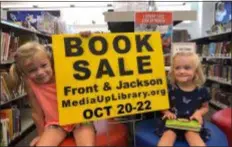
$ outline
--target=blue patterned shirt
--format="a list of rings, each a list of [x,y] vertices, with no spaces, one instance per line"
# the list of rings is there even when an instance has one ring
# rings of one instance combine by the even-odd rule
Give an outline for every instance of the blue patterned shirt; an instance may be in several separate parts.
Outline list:
[[[209,101],[211,98],[206,88],[205,87],[197,88],[192,91],[188,92],[182,90],[176,85],[168,85],[169,96],[170,106],[170,111],[174,113],[175,113],[178,118],[189,118],[195,111],[201,107],[203,103]]]

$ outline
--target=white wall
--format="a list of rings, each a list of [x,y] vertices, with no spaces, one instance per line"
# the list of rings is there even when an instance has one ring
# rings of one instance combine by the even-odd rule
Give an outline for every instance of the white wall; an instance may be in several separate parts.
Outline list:
[[[98,8],[81,8],[73,9],[75,8],[70,9],[70,8],[61,9],[61,19],[65,21],[68,27],[67,29],[69,33],[83,31],[87,30],[94,31],[98,30],[99,31],[104,31],[104,32],[108,31],[108,27],[106,22],[104,21],[104,17],[103,12],[107,11],[107,7],[100,7]],[[93,20],[96,23],[94,24],[93,25]],[[70,15],[71,14],[73,15]]]
[[[7,12],[6,11],[1,9],[1,19],[5,19],[6,21],[7,17]]]
[[[73,8],[66,8],[69,6],[65,3],[59,2],[49,2],[50,4],[49,6],[54,8],[50,8],[50,10],[53,9],[57,10],[56,6],[62,6],[62,3],[65,8],[60,8],[61,13],[61,17],[68,25],[70,30],[80,31],[87,30],[96,31],[94,30],[104,31],[108,31],[107,25],[104,21],[104,17],[103,12],[107,11],[107,7],[106,6],[108,2],[97,3],[97,2],[88,3],[88,7],[84,6],[84,3],[73,2],[76,6],[80,4],[82,5],[81,7]],[[191,4],[191,10],[196,10],[197,12],[197,21],[195,21],[188,23],[182,23],[176,26],[175,25],[175,29],[184,29],[188,30],[189,34],[190,34],[191,38],[196,38],[201,37],[204,35],[206,35],[205,31],[209,29],[213,25],[214,15],[214,8],[215,2],[185,2],[188,4],[192,3]],[[16,3],[17,3],[18,7],[25,6],[25,2],[12,2],[8,2],[4,5],[9,5],[16,6]],[[47,2],[33,2],[33,4],[39,3],[40,5],[44,5],[49,3]],[[95,25],[91,24],[93,19],[96,23]],[[31,8],[32,3],[28,2],[28,6],[30,6]],[[2,15],[6,15],[6,11],[0,14]],[[2,7],[3,5],[5,3],[2,3]],[[37,9],[33,9],[31,10],[35,10]],[[21,9],[24,10],[26,9]]]
[[[2,5],[4,7],[10,7],[12,11],[13,10],[43,10],[60,10],[61,14],[61,18],[67,25],[67,29],[70,34],[74,30],[73,34],[77,32],[86,30],[95,31],[97,30],[106,32],[107,30],[108,32],[108,27],[105,21],[104,22],[104,17],[103,12],[107,11],[108,9],[107,4],[111,3],[113,2],[76,2],[57,2],[53,1],[55,2],[3,2]],[[41,8],[36,9],[31,6],[36,5]],[[70,5],[74,5],[76,7],[72,8],[71,9]],[[95,24],[92,23],[94,20]]]
[[[206,30],[209,30],[214,23],[214,10],[215,2],[194,2],[192,5],[192,10],[197,10],[197,21],[195,21],[188,23],[182,23],[176,26],[175,29],[184,29],[188,30],[189,34],[190,34],[191,38],[197,38],[199,37],[206,36]]]
[[[202,26],[201,33],[202,31],[202,36],[207,36],[206,30],[210,30],[210,29],[214,23],[215,15],[214,16],[215,12],[215,3],[217,2],[203,2],[203,11],[202,15],[203,13],[202,18]]]
[[[179,30],[181,30],[186,29],[190,35],[191,38],[196,38],[201,36],[201,28],[202,12],[202,2],[192,2],[191,4],[192,10],[196,10],[197,12],[197,19],[196,21],[186,22],[186,23],[184,22],[179,24],[174,27],[174,29]]]

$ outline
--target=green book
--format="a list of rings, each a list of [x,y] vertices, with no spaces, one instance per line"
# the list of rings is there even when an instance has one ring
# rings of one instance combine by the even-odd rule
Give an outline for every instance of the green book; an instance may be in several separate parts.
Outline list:
[[[198,132],[201,130],[201,125],[195,120],[181,119],[177,119],[175,120],[166,120],[165,126],[168,128],[178,129],[183,130],[189,130],[193,131]]]

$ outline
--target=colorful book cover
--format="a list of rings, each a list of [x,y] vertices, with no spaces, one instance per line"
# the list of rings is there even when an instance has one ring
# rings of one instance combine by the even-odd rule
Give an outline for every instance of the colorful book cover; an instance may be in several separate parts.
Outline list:
[[[209,56],[215,56],[216,44],[217,43],[211,42],[209,45]]]
[[[12,109],[10,108],[6,109],[2,109],[0,112],[0,116],[5,116],[5,118],[9,119],[9,127],[8,125],[9,129],[9,135],[10,139],[13,139],[13,116]]]
[[[1,121],[0,122],[0,147],[4,146],[3,145],[3,130],[2,132],[3,128],[3,125]]]
[[[2,119],[0,120],[2,125],[2,131],[1,129],[2,133],[2,139],[1,142],[2,140],[1,145],[4,146],[8,146],[9,142],[10,142],[9,131],[9,119],[7,118]]]
[[[199,132],[201,128],[201,126],[196,120],[180,119],[176,119],[174,120],[167,120],[165,125],[167,126],[165,127],[176,129],[185,130],[189,130]]]
[[[163,53],[166,54],[171,52],[171,47],[173,31],[173,19],[172,12],[136,12],[135,15],[135,19],[134,24],[135,32],[139,32],[144,31],[148,32],[151,31],[159,31],[161,34],[163,50]]]

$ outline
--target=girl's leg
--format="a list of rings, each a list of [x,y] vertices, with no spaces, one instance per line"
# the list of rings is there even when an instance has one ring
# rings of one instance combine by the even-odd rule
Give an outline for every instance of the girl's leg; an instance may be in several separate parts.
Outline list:
[[[158,146],[173,146],[176,139],[176,137],[177,137],[175,132],[171,130],[168,130],[164,132],[157,145]]]
[[[206,146],[206,145],[200,136],[199,133],[191,131],[187,131],[185,134],[185,137],[187,141],[189,144],[189,146]]]
[[[74,129],[73,133],[75,141],[78,146],[95,146],[95,129],[93,124],[80,124],[80,126]]]
[[[63,141],[67,134],[63,129],[58,126],[49,126],[51,127],[47,127],[40,138],[37,144],[35,145],[38,146],[57,146]]]

